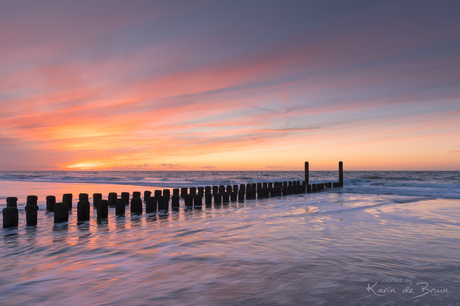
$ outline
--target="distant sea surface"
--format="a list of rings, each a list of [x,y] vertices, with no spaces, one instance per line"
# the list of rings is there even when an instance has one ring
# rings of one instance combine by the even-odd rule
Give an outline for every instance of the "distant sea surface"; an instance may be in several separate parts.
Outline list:
[[[0,172],[0,208],[6,207],[6,197],[18,197],[19,228],[1,229],[0,244],[0,305],[99,305],[420,305],[460,305],[460,172],[412,171],[345,171],[343,188],[327,189],[319,193],[295,195],[233,203],[190,211],[185,210],[183,200],[180,211],[165,215],[145,214],[139,216],[131,215],[128,209],[125,217],[116,217],[114,209],[110,208],[108,222],[96,223],[94,209],[89,222],[77,225],[76,206],[79,192],[91,194],[98,192],[106,199],[109,192],[125,192],[192,187],[300,180],[304,179],[304,172],[267,171],[137,172],[80,171],[71,172],[32,171],[28,172]],[[73,193],[75,206],[67,224],[53,224],[53,213],[45,211],[45,197],[54,194],[59,201],[64,193]],[[37,195],[39,199],[38,226],[26,226],[24,208],[27,195]],[[310,173],[310,183],[337,181],[338,172],[314,171]]]

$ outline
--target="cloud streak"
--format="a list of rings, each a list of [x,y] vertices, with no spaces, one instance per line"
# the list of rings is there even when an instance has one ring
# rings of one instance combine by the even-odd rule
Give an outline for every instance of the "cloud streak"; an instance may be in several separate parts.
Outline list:
[[[353,1],[344,6],[339,1],[334,9],[320,3],[291,2],[287,5],[264,1],[262,6],[230,2],[158,3],[147,1],[135,1],[131,4],[83,1],[77,3],[63,2],[56,5],[44,0],[41,5],[23,6],[10,1],[0,15],[0,67],[0,141],[9,148],[0,153],[0,169],[60,168],[65,169],[225,169],[266,169],[274,163],[284,170],[301,166],[307,154],[320,160],[336,158],[332,152],[346,152],[340,146],[353,143],[356,158],[373,143],[387,143],[395,159],[419,155],[430,157],[452,151],[452,140],[460,134],[459,121],[460,73],[457,63],[460,29],[456,21],[455,4],[428,2],[425,9],[410,10],[407,3],[396,6],[385,3],[358,5]],[[446,157],[442,162],[433,160],[430,168],[460,167],[453,158]],[[413,147],[400,150],[399,139],[410,139]],[[386,160],[388,168],[401,163]],[[21,164],[19,155],[30,161]]]

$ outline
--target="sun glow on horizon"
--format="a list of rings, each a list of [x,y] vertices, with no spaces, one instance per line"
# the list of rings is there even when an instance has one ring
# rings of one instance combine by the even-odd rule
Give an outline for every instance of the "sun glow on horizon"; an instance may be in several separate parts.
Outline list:
[[[104,166],[104,164],[97,162],[82,162],[78,163],[69,165],[63,167],[64,169],[79,170],[89,170],[103,168]]]

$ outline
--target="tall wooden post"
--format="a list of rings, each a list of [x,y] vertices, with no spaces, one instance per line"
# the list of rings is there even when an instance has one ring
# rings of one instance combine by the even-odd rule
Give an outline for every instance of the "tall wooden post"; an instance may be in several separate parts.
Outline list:
[[[151,191],[144,191],[144,202],[146,203],[149,197],[150,198],[151,196]]]
[[[197,194],[201,196],[202,198],[204,195],[204,187],[198,187],[197,190]]]
[[[132,213],[142,214],[143,208],[142,204],[142,200],[139,198],[133,198],[131,201],[131,213],[134,214]]]
[[[343,187],[343,162],[341,161],[339,161],[339,186],[342,187]]]
[[[183,187],[182,189],[181,187],[181,198],[185,198],[185,196],[186,196],[188,192],[188,188]]]
[[[180,189],[176,188],[174,189],[173,190],[173,196],[177,195],[180,196]]]
[[[193,207],[193,195],[189,194],[186,194],[184,199],[185,203],[185,207],[189,208]]]
[[[155,196],[147,199],[146,206],[146,213],[150,213],[158,211],[157,210],[158,200]]]
[[[62,202],[58,202],[60,203],[55,203],[54,210],[54,223],[67,222],[68,220],[69,214],[68,203]]]
[[[56,197],[52,195],[50,195],[46,197],[46,209],[49,211],[54,211],[54,207],[56,202]]]
[[[108,200],[100,200],[97,205],[97,218],[98,222],[104,219],[108,219],[108,207],[109,205]]]
[[[116,210],[115,208],[116,215],[125,215],[125,202],[126,200],[122,198],[118,198],[115,200],[115,204]]]
[[[67,204],[69,212],[70,211],[72,210],[72,203],[73,195],[71,194],[64,194],[63,193],[62,202]]]
[[[305,185],[308,185],[309,183],[309,163],[307,160],[305,163]]]
[[[121,198],[125,201],[125,205],[129,205],[129,201],[130,195],[128,192],[122,192],[121,194]]]
[[[195,210],[196,209],[201,209],[202,205],[202,196],[201,196],[198,194],[197,193],[194,197],[193,202]]]
[[[90,204],[88,200],[85,200],[85,197],[80,197],[80,201],[77,204],[77,218],[78,222],[83,221],[89,221],[90,219]]]
[[[37,224],[37,215],[38,207],[37,203],[38,197],[34,195],[29,195],[27,198],[27,203],[25,207],[26,215],[26,222],[27,226],[36,226]]]
[[[169,204],[170,194],[169,196],[167,192],[167,194],[162,196],[158,199],[158,211],[168,212],[169,208]]]
[[[116,192],[110,192],[108,195],[108,200],[109,206],[115,206],[116,202],[116,200],[118,196]]]
[[[100,193],[94,193],[93,196],[93,206],[96,207],[97,207],[98,202],[102,200],[102,194]]]
[[[3,209],[3,226],[4,228],[13,227],[17,227],[18,225],[18,215],[17,202],[17,198],[15,197],[8,197],[7,200],[7,207]]]
[[[174,211],[178,211],[180,206],[180,196],[178,191],[180,190],[178,188],[176,194],[173,194],[172,199],[172,204],[171,204],[173,212]]]

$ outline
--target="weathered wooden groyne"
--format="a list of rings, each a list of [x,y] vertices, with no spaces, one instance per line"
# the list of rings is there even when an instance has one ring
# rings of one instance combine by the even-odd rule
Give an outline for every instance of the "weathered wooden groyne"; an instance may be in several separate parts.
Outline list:
[[[127,207],[132,214],[155,213],[166,213],[171,210],[178,211],[183,203],[185,209],[200,209],[204,206],[209,207],[220,205],[227,205],[232,202],[242,202],[249,200],[261,199],[308,193],[320,192],[325,189],[343,187],[343,163],[339,161],[339,182],[318,183],[310,184],[309,179],[309,163],[305,162],[305,181],[296,180],[294,181],[272,182],[252,183],[236,185],[226,185],[184,188],[173,188],[171,193],[171,189],[155,190],[152,196],[152,191],[144,191],[143,200],[139,191],[133,193],[131,198],[129,192],[123,192],[119,195],[114,192],[109,193],[106,200],[101,193],[94,193],[92,199],[92,205],[96,212],[98,221],[107,220],[110,207],[115,207],[115,215],[124,215]],[[54,213],[54,223],[67,222],[73,209],[73,194],[63,194],[61,202],[57,202],[55,196],[51,195],[46,197],[46,211]],[[3,209],[3,228],[18,227],[19,214],[16,197],[7,197],[7,207]],[[38,218],[38,197],[34,195],[28,195],[25,208],[27,226],[36,226]],[[90,221],[91,204],[87,193],[80,193],[78,197],[77,210],[77,218],[78,222]]]

